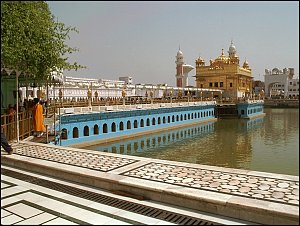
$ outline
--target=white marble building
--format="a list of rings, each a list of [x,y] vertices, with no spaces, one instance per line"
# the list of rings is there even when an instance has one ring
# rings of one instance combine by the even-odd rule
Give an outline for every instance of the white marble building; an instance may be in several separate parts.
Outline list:
[[[265,95],[266,97],[279,96],[286,98],[300,97],[299,96],[299,78],[293,78],[294,74],[294,68],[285,68],[281,70],[277,68],[273,68],[272,71],[268,69],[265,69]]]
[[[163,95],[177,97],[179,92],[183,93],[188,91],[196,93],[200,96],[202,92],[221,92],[219,89],[207,89],[191,87],[173,87],[166,84],[133,84],[132,76],[124,77],[120,77],[120,80],[99,79],[89,78],[81,78],[68,76],[64,76],[62,71],[51,72],[52,80],[57,82],[57,84],[46,87],[35,87],[37,88],[27,87],[27,93],[24,91],[26,87],[21,87],[21,102],[26,98],[33,98],[38,97],[45,100],[58,100],[61,98],[64,100],[71,100],[75,101],[79,100],[88,99],[88,91],[91,91],[92,100],[98,99],[115,98],[122,98],[122,92],[125,91],[127,97],[136,97],[161,98]]]

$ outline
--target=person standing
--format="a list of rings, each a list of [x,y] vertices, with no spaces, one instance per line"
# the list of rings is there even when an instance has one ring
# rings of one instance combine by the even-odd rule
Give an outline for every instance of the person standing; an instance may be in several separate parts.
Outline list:
[[[44,120],[43,112],[43,108],[39,101],[39,98],[34,98],[34,104],[35,104],[33,108],[33,121],[34,135],[38,136],[36,137],[40,137],[42,136],[44,131],[45,131]]]

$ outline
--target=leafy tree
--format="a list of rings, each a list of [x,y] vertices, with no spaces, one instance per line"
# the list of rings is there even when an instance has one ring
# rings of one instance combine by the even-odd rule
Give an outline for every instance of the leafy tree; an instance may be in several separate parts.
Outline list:
[[[67,55],[79,50],[78,49],[70,47],[64,42],[70,38],[70,32],[78,32],[76,28],[67,26],[61,22],[55,21],[55,17],[51,13],[48,4],[44,1],[1,1],[1,69],[6,68],[15,69],[22,72],[39,79],[43,80],[47,79],[50,74],[50,71],[56,68],[69,70],[82,68],[86,68],[76,63],[69,63]]]

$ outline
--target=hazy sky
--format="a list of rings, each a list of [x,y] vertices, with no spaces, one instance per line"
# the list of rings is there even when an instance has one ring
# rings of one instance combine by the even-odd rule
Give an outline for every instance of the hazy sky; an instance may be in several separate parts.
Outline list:
[[[208,65],[210,59],[215,59],[220,55],[223,47],[226,56],[231,40],[233,40],[241,66],[246,59],[252,69],[252,74],[255,80],[264,80],[263,74],[265,68],[269,69],[291,67],[295,68],[295,77],[299,77],[299,1],[265,2],[259,1],[255,2],[251,1],[247,2],[213,1],[204,2],[200,1],[159,1],[121,2],[107,1],[48,1],[52,14],[61,22],[78,29],[79,33],[71,33],[71,39],[67,42],[71,47],[76,47],[80,50],[70,55],[70,62],[77,62],[89,68],[80,70],[64,72],[67,76],[110,79],[117,79],[121,76],[132,76],[134,83],[150,83],[154,84],[165,83],[169,85],[175,85],[175,75],[176,71],[175,58],[179,46],[184,55],[184,62],[195,67],[195,61],[200,55]],[[195,69],[189,73],[189,85],[195,85]]]

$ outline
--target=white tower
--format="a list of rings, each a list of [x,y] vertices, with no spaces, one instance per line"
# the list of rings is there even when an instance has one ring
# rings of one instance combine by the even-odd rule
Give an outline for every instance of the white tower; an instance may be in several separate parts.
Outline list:
[[[183,54],[180,49],[180,46],[176,56],[176,62],[175,60],[176,66],[176,86],[179,87],[184,87],[188,86],[188,74],[192,69],[193,71],[194,67],[190,65],[184,64],[183,55]]]
[[[183,65],[184,63],[183,58],[183,54],[180,50],[180,46],[176,56],[176,62],[175,60],[176,66],[176,86],[179,87],[183,87]]]

